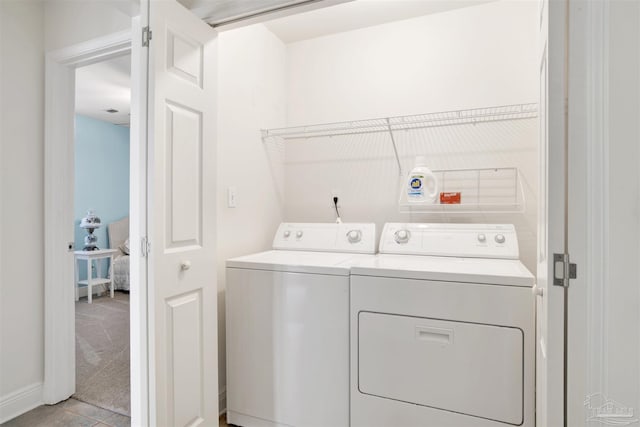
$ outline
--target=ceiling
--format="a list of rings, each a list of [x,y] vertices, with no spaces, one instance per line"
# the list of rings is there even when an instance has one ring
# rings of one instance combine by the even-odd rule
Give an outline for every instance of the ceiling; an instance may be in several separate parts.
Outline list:
[[[265,23],[267,27],[285,43],[290,43],[298,41],[382,24],[390,22],[472,6],[491,2],[497,0],[357,0],[307,12],[276,19]]]
[[[490,2],[495,0],[361,0],[344,2],[344,0],[324,0],[335,5],[275,19],[264,23],[268,28],[284,42],[288,43],[372,26],[429,14],[439,13],[451,10]],[[132,58],[128,55],[80,68],[76,72],[76,113],[119,125],[130,126],[130,62]],[[241,15],[250,6],[257,7],[297,3],[302,0],[182,0],[201,16],[205,16],[215,9],[218,13],[228,17]],[[114,113],[109,113],[110,108],[118,111]]]
[[[129,126],[130,120],[131,85],[130,80],[131,70],[130,66],[131,60],[130,54],[76,69],[76,113],[118,125]],[[119,111],[115,113],[107,112],[110,108]]]

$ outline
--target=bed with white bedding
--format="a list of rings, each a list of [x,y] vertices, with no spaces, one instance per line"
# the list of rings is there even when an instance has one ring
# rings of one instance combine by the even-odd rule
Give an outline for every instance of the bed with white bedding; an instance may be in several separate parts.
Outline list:
[[[110,223],[107,228],[110,248],[119,250],[114,257],[113,265],[109,267],[114,281],[114,289],[129,291],[130,287],[130,268],[129,245],[129,216],[120,220]]]

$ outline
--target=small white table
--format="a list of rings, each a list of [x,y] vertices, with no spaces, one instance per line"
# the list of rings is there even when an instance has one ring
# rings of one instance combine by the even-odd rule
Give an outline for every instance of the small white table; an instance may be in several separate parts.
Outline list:
[[[79,286],[87,286],[88,294],[88,303],[92,303],[92,286],[97,285],[104,285],[109,284],[111,298],[114,298],[114,291],[112,275],[108,274],[104,277],[102,275],[101,264],[100,259],[109,259],[110,265],[113,265],[113,255],[118,252],[117,249],[102,249],[104,250],[86,251],[75,251],[75,300],[79,301]],[[79,280],[79,261],[86,261],[87,265],[87,280]],[[92,261],[96,259],[96,267],[97,277],[94,278],[92,272]]]

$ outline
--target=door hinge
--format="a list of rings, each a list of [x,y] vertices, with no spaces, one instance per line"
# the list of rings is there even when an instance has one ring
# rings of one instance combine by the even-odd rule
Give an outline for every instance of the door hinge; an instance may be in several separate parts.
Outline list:
[[[142,257],[147,257],[151,250],[151,247],[150,242],[147,237],[142,237],[141,240],[141,251]]]
[[[559,254],[555,253],[554,256],[554,278],[553,282],[554,286],[569,287],[570,281],[568,280],[577,278],[577,266],[575,263],[571,263],[570,260],[569,254]]]
[[[150,26],[147,26],[142,29],[142,46],[144,47],[148,47],[151,39],[152,39],[152,32],[149,27]]]

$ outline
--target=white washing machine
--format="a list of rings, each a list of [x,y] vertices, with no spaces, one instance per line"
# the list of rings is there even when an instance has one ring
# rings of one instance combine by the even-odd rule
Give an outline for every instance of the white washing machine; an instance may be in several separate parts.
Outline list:
[[[226,267],[227,423],[242,426],[296,426],[349,427],[349,276],[351,264],[375,256],[375,224],[304,224],[282,223],[274,237],[273,250],[228,260]]]
[[[534,298],[531,291],[535,279],[520,261],[516,233],[511,225],[415,224],[385,224],[380,243],[380,255],[352,267],[351,288],[351,427],[426,426],[492,427],[510,425],[533,427],[535,423],[534,400],[535,337]]]

